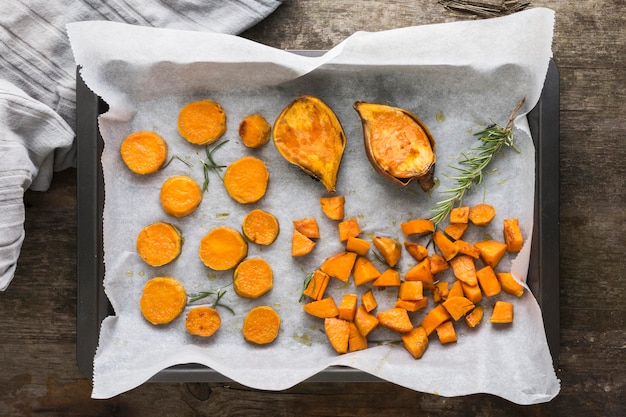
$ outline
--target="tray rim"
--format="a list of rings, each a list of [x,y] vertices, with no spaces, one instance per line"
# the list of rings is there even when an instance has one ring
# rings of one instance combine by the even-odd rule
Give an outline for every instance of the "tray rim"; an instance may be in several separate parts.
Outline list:
[[[104,202],[103,177],[100,162],[102,143],[98,127],[97,119],[106,106],[98,96],[86,86],[77,67],[76,72],[77,104],[76,108],[77,178],[77,281],[76,357],[79,369],[86,378],[93,378],[93,359],[98,345],[101,321],[108,315],[109,305],[102,283],[104,272],[101,219]],[[559,271],[559,201],[560,89],[559,72],[555,62],[551,58],[541,96],[537,104],[528,114],[527,118],[535,144],[536,154],[535,205],[534,213],[535,223],[527,283],[535,296],[542,311],[545,332],[555,370],[559,363],[560,334]],[[212,369],[198,364],[183,364],[164,369],[151,378],[148,382],[235,382]],[[309,378],[304,382],[374,382],[382,379],[356,369],[342,366],[333,366]],[[291,51],[308,56],[316,56],[326,52],[315,50]]]

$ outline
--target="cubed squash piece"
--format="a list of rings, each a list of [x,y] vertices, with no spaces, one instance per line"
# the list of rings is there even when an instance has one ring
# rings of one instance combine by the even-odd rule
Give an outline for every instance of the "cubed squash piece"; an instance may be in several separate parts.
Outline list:
[[[434,223],[429,219],[413,219],[406,222],[401,223],[401,229],[405,236],[417,235],[427,233],[431,233],[435,231]]]
[[[311,302],[303,305],[303,310],[309,314],[316,317],[320,318],[324,318],[337,317],[339,313],[337,305],[332,297],[328,297],[321,300]]]
[[[394,307],[393,308],[380,312],[377,315],[380,324],[385,327],[392,330],[402,333],[412,330],[413,326],[410,320],[407,310],[402,308]]]
[[[354,265],[353,272],[354,281],[355,285],[359,286],[366,283],[373,281],[379,277],[381,273],[371,261],[365,257],[359,256],[356,260]]]
[[[322,211],[328,218],[332,220],[336,220],[340,221],[344,219],[344,214],[345,196],[331,196],[329,197],[320,197],[320,204]]]
[[[342,354],[347,352],[348,348],[350,333],[350,322],[337,318],[326,318],[324,321],[324,327],[325,333],[331,345],[337,353]]]
[[[346,243],[346,251],[354,252],[361,256],[365,256],[369,250],[371,244],[366,240],[361,238],[355,237],[349,237]]]
[[[378,251],[383,258],[385,260],[389,267],[393,268],[398,262],[401,256],[402,249],[402,245],[395,239],[388,237],[379,236],[375,236],[372,240]]]
[[[344,294],[338,308],[338,317],[349,322],[354,320],[354,318],[357,308],[358,295],[350,293],[348,294]]]
[[[524,292],[524,288],[514,277],[511,272],[497,272],[496,275],[501,285],[503,291],[509,294],[513,295],[517,297],[521,297]]]
[[[433,283],[434,279],[433,275],[431,271],[430,262],[430,258],[425,258],[406,272],[405,277],[405,281],[421,281],[425,283]]]
[[[474,245],[479,249],[480,253],[480,257],[485,264],[491,266],[495,270],[498,264],[507,251],[507,245],[501,241],[493,240],[485,240],[474,243]]]
[[[436,329],[435,328],[438,337],[441,344],[445,344],[457,342],[457,335],[452,321],[447,321],[439,325]]]
[[[491,267],[488,265],[476,271],[477,278],[483,293],[488,297],[495,296],[501,292],[501,285],[494,271]]]
[[[428,346],[429,341],[428,336],[423,328],[418,326],[408,332],[401,335],[401,339],[406,350],[412,355],[414,359],[418,359],[422,357]]]
[[[439,250],[446,261],[449,261],[453,258],[458,254],[458,248],[444,233],[438,230],[433,234],[433,240],[435,244]]]
[[[379,320],[376,316],[368,312],[363,305],[357,306],[357,309],[354,318],[354,322],[361,335],[366,336],[374,329],[378,326]]]
[[[398,293],[398,297],[403,300],[410,301],[417,301],[423,299],[423,285],[422,281],[406,281],[401,283]]]
[[[307,284],[303,294],[314,300],[321,300],[323,297],[326,289],[330,280],[330,276],[322,271],[318,269],[312,274],[310,279]]]
[[[342,242],[346,242],[350,237],[357,237],[361,234],[361,230],[357,219],[353,217],[340,222],[338,225],[339,240]]]
[[[468,299],[464,297],[452,297],[454,298],[449,298],[441,304],[446,310],[454,321],[458,320],[474,308],[474,304]]]
[[[305,218],[301,219],[292,221],[295,229],[305,236],[311,239],[316,239],[320,237],[320,233],[318,224],[316,218]]]
[[[383,272],[371,285],[378,288],[391,287],[399,287],[401,283],[401,278],[399,273],[396,269],[389,268]]]
[[[405,241],[404,246],[407,251],[412,257],[418,261],[422,261],[423,259],[427,257],[429,252],[427,247],[417,243],[409,241]]]
[[[358,255],[353,252],[340,252],[330,256],[324,260],[319,269],[332,277],[336,278],[343,282],[348,282]]]
[[[442,304],[438,304],[428,312],[426,316],[422,320],[420,326],[423,327],[427,335],[430,335],[439,325],[448,320],[450,320],[451,317],[447,310],[444,308]]]
[[[368,346],[367,338],[361,334],[354,323],[350,323],[350,332],[348,346],[348,351],[353,352],[366,349]]]
[[[509,302],[503,301],[496,301],[491,314],[490,318],[490,322],[499,324],[506,323],[510,323],[513,321],[514,311],[513,304]]]
[[[519,220],[516,218],[511,218],[503,220],[503,231],[505,243],[506,243],[508,252],[518,252],[522,249],[523,243],[523,239],[521,231],[519,224]]]
[[[450,260],[450,264],[453,270],[454,276],[459,280],[464,282],[469,285],[477,285],[477,279],[476,274],[475,263],[473,258],[467,255],[460,255]]]
[[[374,310],[377,306],[377,302],[373,293],[371,289],[367,291],[361,296],[361,303],[368,312],[370,312]]]

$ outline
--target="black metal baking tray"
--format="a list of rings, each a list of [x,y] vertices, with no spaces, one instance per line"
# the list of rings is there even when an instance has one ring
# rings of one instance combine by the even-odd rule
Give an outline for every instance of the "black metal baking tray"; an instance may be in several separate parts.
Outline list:
[[[99,131],[97,117],[107,110],[107,105],[86,86],[77,69],[77,239],[78,243],[77,280],[77,363],[82,373],[90,379],[93,374],[93,360],[98,343],[101,322],[105,317],[114,313],[106,296],[102,285],[104,276],[102,223],[104,201],[103,178],[100,161],[103,144]],[[536,190],[533,237],[528,277],[527,281],[542,310],[546,335],[555,369],[559,360],[559,180],[559,105],[560,89],[559,74],[555,62],[551,60],[541,96],[536,106],[527,116],[536,149]],[[232,381],[212,369],[197,364],[177,365],[163,370],[153,377],[150,381],[197,382],[225,382]],[[361,382],[379,380],[375,376],[347,367],[332,367],[312,377],[309,381]],[[316,55],[317,51],[300,52],[309,55]]]

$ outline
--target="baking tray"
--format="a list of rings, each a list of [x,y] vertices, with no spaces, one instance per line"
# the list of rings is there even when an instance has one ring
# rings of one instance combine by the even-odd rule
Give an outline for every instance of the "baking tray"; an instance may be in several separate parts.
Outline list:
[[[77,124],[76,128],[77,154],[77,361],[80,370],[88,379],[93,377],[93,361],[99,338],[100,326],[103,319],[114,312],[105,294],[103,284],[104,273],[102,221],[104,202],[103,176],[100,162],[103,143],[98,127],[98,116],[107,111],[107,105],[85,85],[77,68]],[[551,59],[540,99],[534,109],[528,113],[528,120],[536,150],[536,191],[532,245],[527,283],[541,307],[548,344],[555,369],[559,361],[559,131],[559,108],[560,86],[558,68]],[[175,366],[162,370],[149,381],[172,382],[233,382],[217,372],[198,363]],[[374,376],[348,367],[330,367],[307,380],[310,381],[363,382],[381,380]],[[323,51],[295,51],[305,55],[318,55]]]

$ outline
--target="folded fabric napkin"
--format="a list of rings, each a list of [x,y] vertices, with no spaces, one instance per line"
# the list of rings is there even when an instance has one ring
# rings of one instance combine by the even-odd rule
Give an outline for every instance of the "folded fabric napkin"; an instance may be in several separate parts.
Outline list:
[[[45,191],[49,187],[53,171],[73,167],[75,160],[73,143],[75,120],[75,63],[64,26],[69,22],[92,20],[107,20],[147,26],[237,34],[261,21],[281,4],[282,0],[165,0],[158,2],[139,0],[109,0],[105,2],[85,0],[3,0],[0,4],[0,214],[0,290],[5,290],[13,277],[24,236],[24,219],[23,194],[26,189]]]

